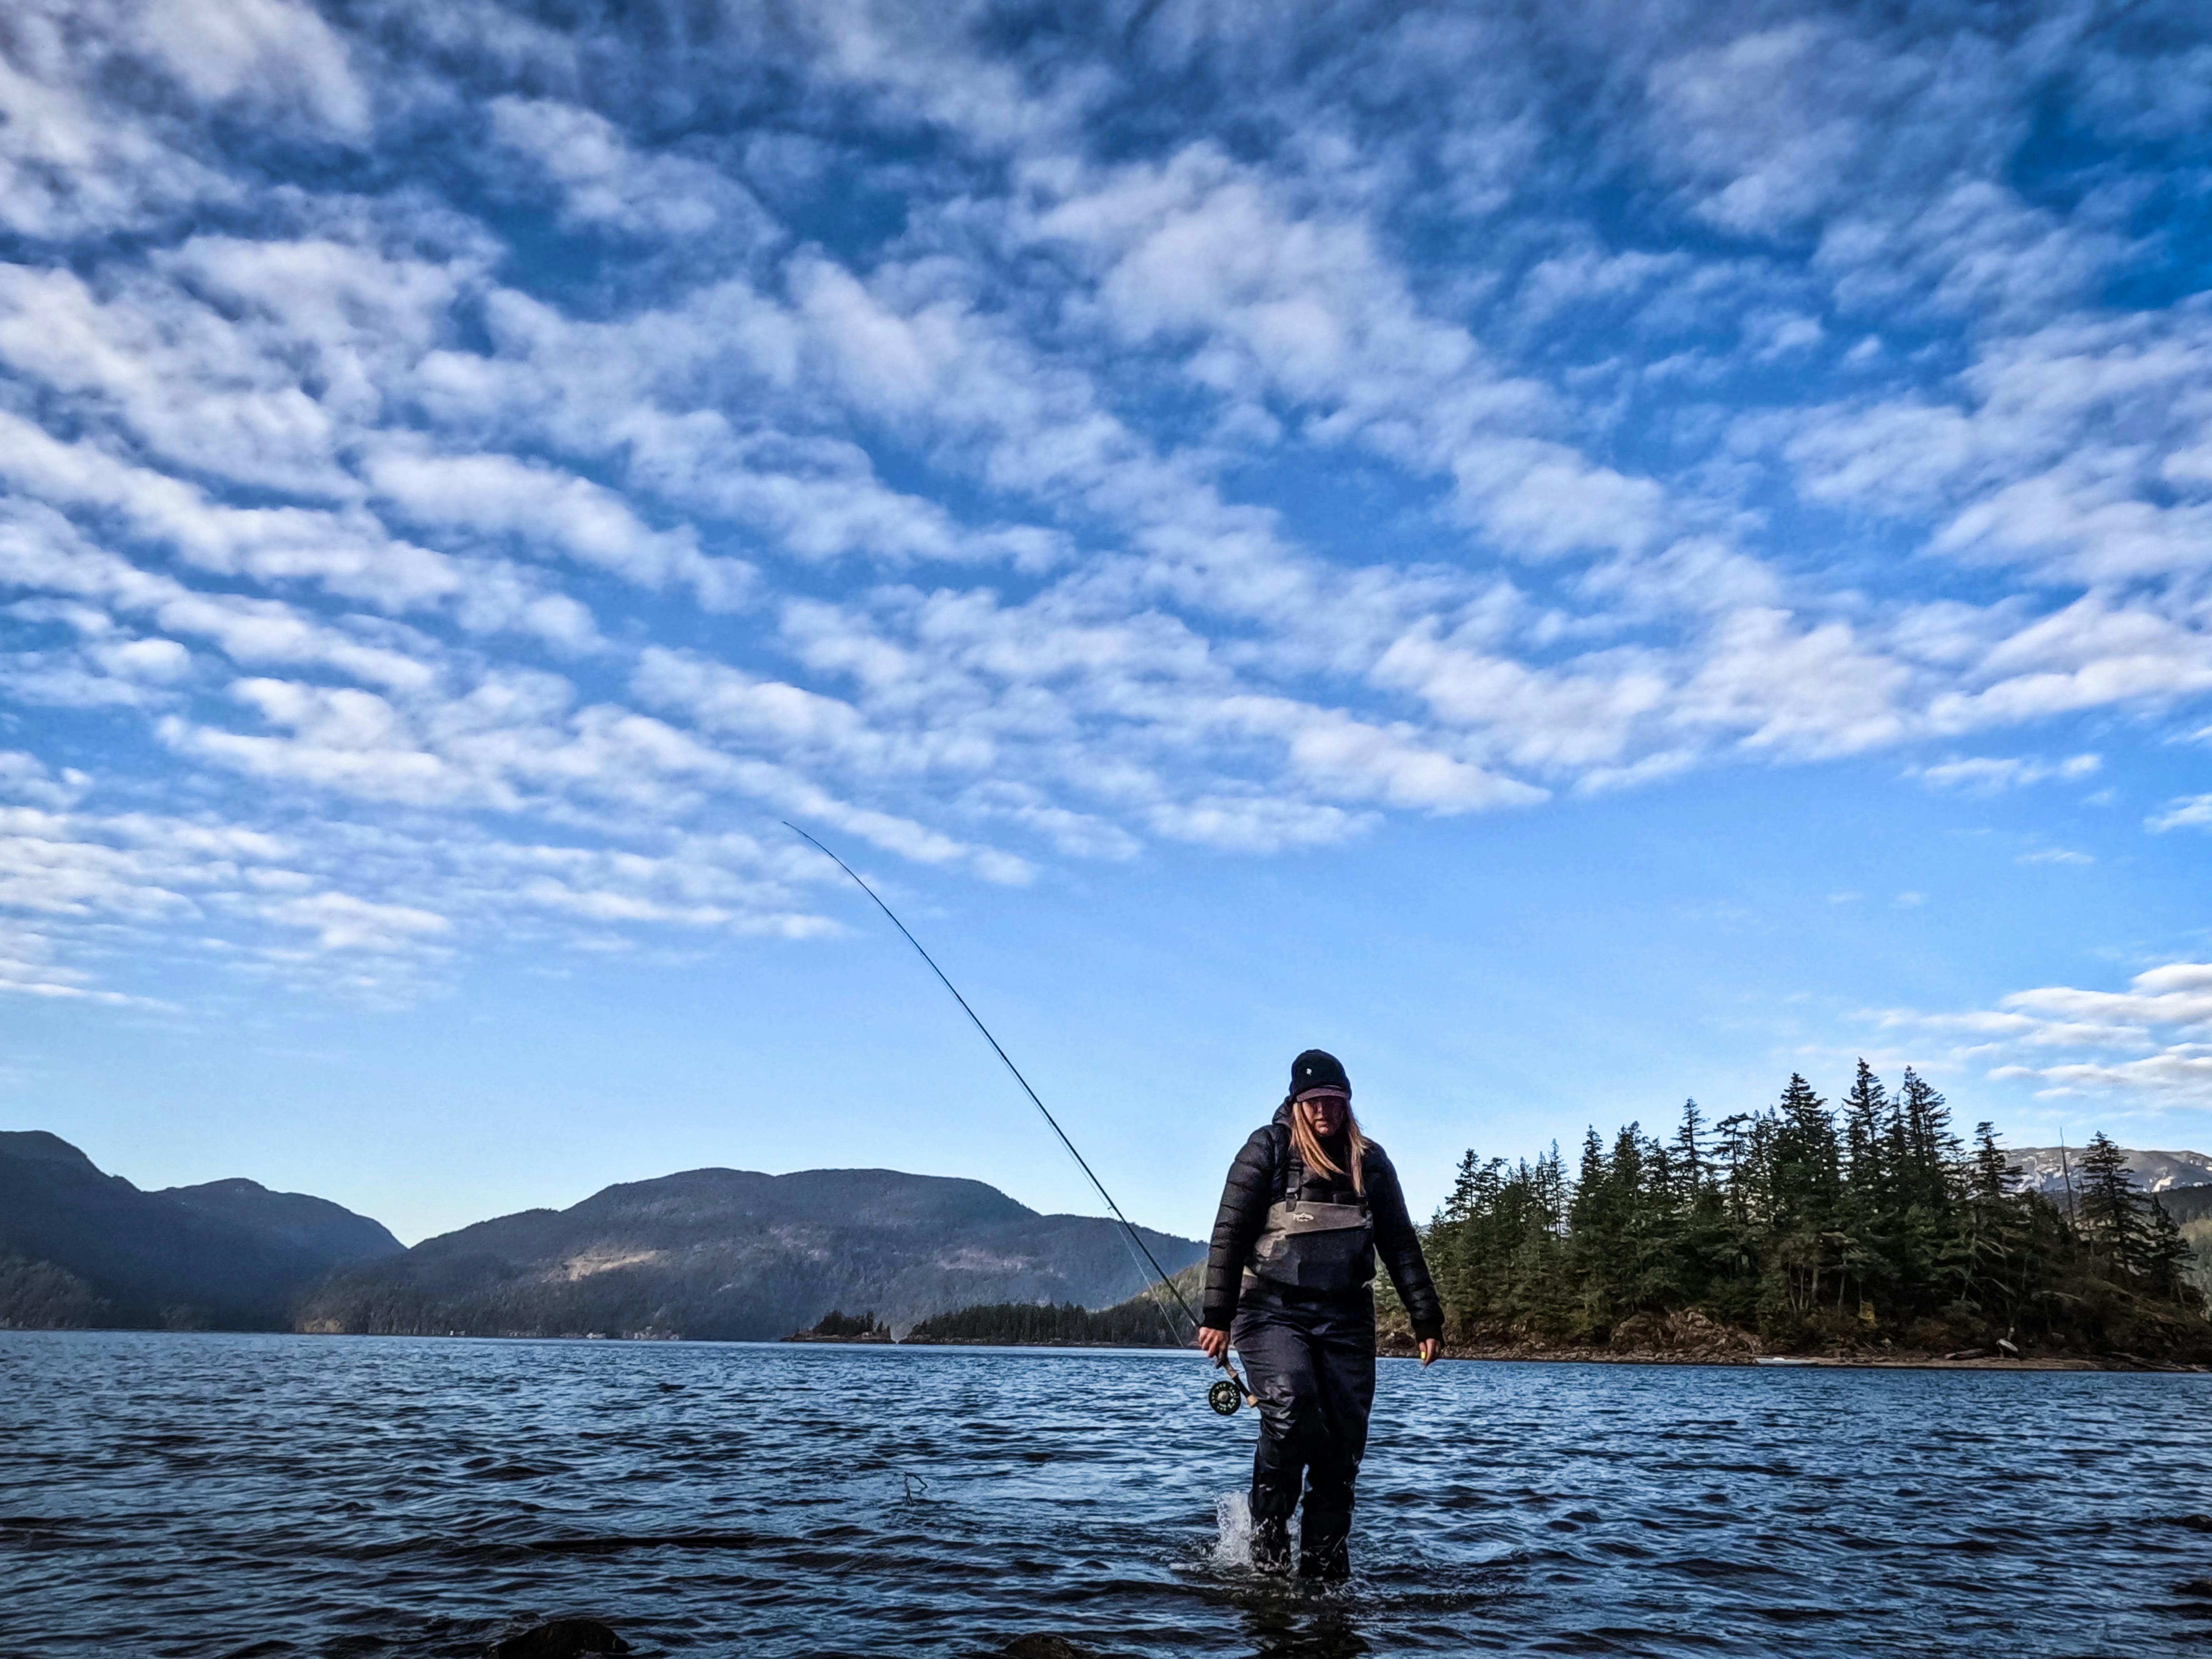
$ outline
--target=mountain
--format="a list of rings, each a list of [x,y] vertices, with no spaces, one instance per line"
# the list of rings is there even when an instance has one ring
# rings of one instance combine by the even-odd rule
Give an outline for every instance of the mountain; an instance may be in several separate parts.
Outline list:
[[[2199,1152],[2124,1150],[2124,1162],[2140,1189],[2160,1194],[2172,1188],[2212,1184],[2212,1156]],[[2078,1171],[2081,1149],[2078,1146],[2064,1149],[2055,1147],[2008,1149],[2008,1158],[2021,1166],[2022,1189],[2063,1195],[2067,1167]]]
[[[2193,1225],[2202,1229],[2212,1224],[2212,1182],[2193,1186],[2168,1188],[2156,1194],[2156,1201],[2185,1231]],[[2203,1238],[2208,1245],[2212,1245],[2212,1235],[2201,1231],[2191,1237]]]
[[[425,1241],[404,1255],[341,1268],[301,1305],[299,1328],[313,1331],[532,1335],[653,1335],[766,1340],[812,1325],[831,1309],[872,1312],[896,1330],[931,1314],[988,1303],[1114,1304],[1144,1282],[1116,1224],[1099,1218],[1040,1215],[982,1182],[874,1170],[820,1170],[780,1176],[708,1168],[606,1188],[565,1211],[529,1210]],[[1146,1230],[1146,1243],[1170,1273],[1204,1255],[1199,1243]]]
[[[402,1248],[380,1225],[318,1198],[272,1192],[245,1180],[149,1193],[102,1171],[78,1148],[46,1131],[0,1132],[0,1328],[112,1326],[186,1328],[286,1329],[297,1294],[341,1262]]]
[[[326,1200],[306,1194],[273,1191],[249,1179],[233,1178],[193,1186],[159,1189],[154,1196],[170,1199],[198,1212],[289,1243],[333,1266],[404,1252],[405,1247],[380,1224]]]

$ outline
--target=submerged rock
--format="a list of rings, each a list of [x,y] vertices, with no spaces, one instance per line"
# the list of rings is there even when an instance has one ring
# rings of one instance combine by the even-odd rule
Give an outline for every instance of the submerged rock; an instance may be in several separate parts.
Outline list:
[[[569,1618],[550,1620],[489,1645],[489,1659],[574,1659],[574,1656],[627,1654],[631,1649],[610,1626],[592,1619]]]

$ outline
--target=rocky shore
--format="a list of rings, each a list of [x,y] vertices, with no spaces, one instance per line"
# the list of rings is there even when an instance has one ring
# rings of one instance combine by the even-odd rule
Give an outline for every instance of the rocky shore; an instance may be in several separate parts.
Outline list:
[[[2135,1370],[2212,1374],[2212,1364],[2120,1352],[2096,1353],[2029,1350],[2008,1354],[1994,1346],[1942,1350],[1899,1346],[1888,1341],[1856,1346],[1838,1344],[1816,1351],[1772,1348],[1756,1335],[1692,1310],[1658,1317],[1645,1316],[1622,1322],[1606,1345],[1583,1345],[1549,1341],[1522,1335],[1446,1342],[1443,1356],[1455,1359],[1657,1364],[1802,1366],[1807,1367],[2030,1370]],[[1386,1322],[1377,1338],[1380,1352],[1409,1357],[1417,1352],[1409,1328]]]

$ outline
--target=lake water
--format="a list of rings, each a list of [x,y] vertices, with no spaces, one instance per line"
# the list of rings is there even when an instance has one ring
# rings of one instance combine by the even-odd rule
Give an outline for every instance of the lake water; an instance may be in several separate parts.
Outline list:
[[[1342,1656],[1475,1650],[1631,1655],[2158,1654],[2212,1643],[2212,1376],[1458,1364],[1384,1361],[1348,1586],[1322,1591],[1255,1577],[1238,1562],[1237,1513],[1256,1422],[1206,1410],[1203,1361],[1169,1354],[0,1332],[0,1654],[42,1656],[468,1655],[531,1616],[582,1613],[612,1623],[643,1656],[986,1655],[1023,1633],[1055,1632],[1103,1654]]]

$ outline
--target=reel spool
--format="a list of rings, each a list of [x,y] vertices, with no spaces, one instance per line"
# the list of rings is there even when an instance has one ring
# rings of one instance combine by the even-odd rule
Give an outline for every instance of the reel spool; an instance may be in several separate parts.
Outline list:
[[[1235,1382],[1224,1378],[1212,1384],[1207,1392],[1207,1401],[1213,1410],[1224,1416],[1235,1415],[1243,1402],[1243,1391]]]

